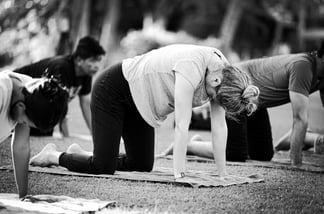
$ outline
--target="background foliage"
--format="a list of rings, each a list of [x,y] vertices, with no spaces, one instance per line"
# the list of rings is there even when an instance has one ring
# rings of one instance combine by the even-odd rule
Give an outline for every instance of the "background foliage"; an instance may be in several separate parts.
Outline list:
[[[322,31],[316,36],[307,39],[301,38],[301,22],[305,29],[311,28],[323,30],[324,22],[324,0],[247,0],[243,1],[235,0],[203,0],[199,1],[193,0],[40,0],[0,0],[0,67],[8,65],[20,66],[52,55],[71,53],[78,39],[85,35],[90,35],[101,41],[107,52],[105,66],[125,57],[145,52],[150,49],[172,43],[190,43],[214,46],[221,49],[232,61],[281,53],[311,50],[317,47],[324,35]],[[306,15],[301,17],[302,9]]]

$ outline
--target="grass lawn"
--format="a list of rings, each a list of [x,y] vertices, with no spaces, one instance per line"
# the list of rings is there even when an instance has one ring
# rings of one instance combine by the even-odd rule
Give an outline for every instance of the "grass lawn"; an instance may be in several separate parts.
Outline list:
[[[146,182],[135,182],[113,179],[91,178],[53,175],[37,173],[29,173],[29,180],[30,194],[42,194],[65,195],[73,197],[94,198],[117,202],[117,207],[123,210],[139,213],[263,213],[324,213],[324,174],[296,171],[243,166],[228,166],[229,173],[240,175],[259,174],[264,177],[266,182],[218,188],[193,188],[167,184],[158,184]],[[289,104],[279,108],[269,109],[272,123],[274,142],[290,128],[292,122]],[[318,94],[313,94],[311,98],[310,115],[310,128],[323,132],[324,126],[324,112],[320,105]],[[88,134],[76,100],[70,104],[69,120],[71,133]],[[162,128],[157,130],[156,152],[160,152],[170,144],[173,138],[172,119],[169,119]],[[0,193],[16,193],[16,188],[12,172],[0,171]],[[11,164],[10,147],[9,143],[0,144],[0,165]],[[188,169],[207,170],[215,169],[215,165],[210,163],[203,163],[187,162]],[[172,160],[157,160],[155,164],[159,166],[172,167]],[[210,137],[210,132],[199,132],[206,139]],[[193,134],[198,132],[190,132]]]

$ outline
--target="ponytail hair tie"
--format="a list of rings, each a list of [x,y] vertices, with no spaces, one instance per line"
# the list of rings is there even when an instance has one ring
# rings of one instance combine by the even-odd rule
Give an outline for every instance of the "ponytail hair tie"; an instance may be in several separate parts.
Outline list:
[[[245,108],[247,116],[251,116],[253,112],[255,112],[257,109],[257,105],[253,103],[249,103],[245,106],[247,107]]]
[[[253,98],[253,97],[256,98],[259,96],[260,92],[259,88],[253,85],[248,85],[244,91],[242,95],[244,99]]]

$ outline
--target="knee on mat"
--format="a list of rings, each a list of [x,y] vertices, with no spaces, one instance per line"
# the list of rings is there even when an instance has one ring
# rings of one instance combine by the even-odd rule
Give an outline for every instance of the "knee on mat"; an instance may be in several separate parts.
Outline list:
[[[98,174],[108,174],[113,175],[115,173],[116,169],[115,167],[107,166],[107,165],[96,162],[94,165],[94,170],[95,172],[93,173]]]
[[[265,161],[271,161],[272,157],[273,158],[274,153],[273,151],[272,152],[264,153],[250,154],[249,153],[250,159],[254,160]]]
[[[228,161],[241,162],[245,162],[247,159],[248,158],[247,153],[242,152],[238,152],[228,151],[226,153],[226,160]]]
[[[149,163],[144,163],[131,167],[134,169],[132,170],[146,172],[151,172],[153,168],[153,164]]]
[[[230,156],[226,157],[227,162],[228,161],[237,162],[244,162],[248,159],[246,157],[240,156]]]

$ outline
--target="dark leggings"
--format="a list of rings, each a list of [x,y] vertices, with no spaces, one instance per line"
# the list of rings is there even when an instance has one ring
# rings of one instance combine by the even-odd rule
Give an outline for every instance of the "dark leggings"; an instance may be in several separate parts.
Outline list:
[[[274,153],[273,148],[273,142],[270,122],[268,113],[266,109],[260,109],[249,117],[242,117],[239,122],[234,121],[227,119],[228,129],[228,138],[226,152],[226,156],[228,161],[244,161],[248,159],[266,161],[270,161],[272,158]]]
[[[131,95],[128,83],[123,76],[121,64],[117,64],[103,72],[97,79],[94,85],[91,100],[92,128],[93,142],[94,148],[92,157],[76,154],[72,154],[62,153],[59,159],[59,164],[64,167],[72,171],[97,174],[113,174],[115,170],[126,171],[152,171],[154,160],[154,128],[146,123],[137,110]],[[125,147],[126,155],[119,155],[119,148],[121,137],[123,137]]]

